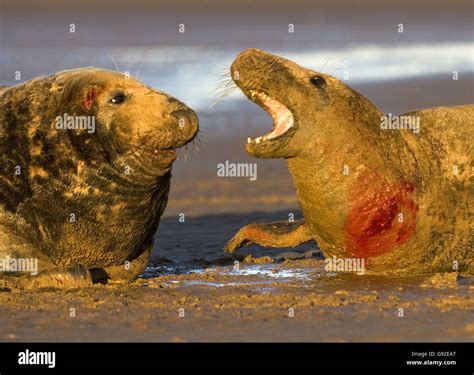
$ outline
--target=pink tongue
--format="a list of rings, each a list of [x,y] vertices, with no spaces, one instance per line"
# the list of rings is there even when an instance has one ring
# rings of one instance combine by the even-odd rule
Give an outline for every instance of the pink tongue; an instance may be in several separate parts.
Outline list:
[[[291,114],[286,107],[281,104],[275,100],[271,99],[266,99],[265,96],[262,100],[264,106],[270,114],[273,120],[274,124],[274,129],[270,133],[266,135],[266,138],[273,138],[279,136],[283,134],[288,130],[289,125],[288,121],[291,119]]]
[[[276,135],[280,135],[284,133],[286,129],[284,125],[288,118],[287,115],[287,111],[285,108],[279,107],[276,111],[275,129],[274,131]]]

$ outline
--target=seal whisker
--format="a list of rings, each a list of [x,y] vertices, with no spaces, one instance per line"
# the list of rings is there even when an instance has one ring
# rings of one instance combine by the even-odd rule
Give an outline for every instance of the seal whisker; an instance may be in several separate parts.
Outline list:
[[[197,134],[195,139],[196,143],[201,143],[199,144],[205,145],[207,143],[205,138],[204,135],[200,134],[202,132],[198,132],[198,134]]]
[[[185,148],[184,158],[184,162],[187,163],[188,158],[189,154],[189,144],[187,144],[183,147]]]
[[[324,71],[324,69],[331,59],[332,61],[332,57],[331,57],[327,59],[324,64],[317,69],[319,71]]]
[[[113,58],[109,53],[108,56],[112,61],[114,64],[117,72],[121,72],[120,71],[117,64]]]
[[[224,65],[220,68],[214,73],[214,75],[221,76],[228,76],[229,74],[229,70],[228,66]]]
[[[135,79],[138,79],[138,75],[139,76],[143,61],[143,59],[141,59],[136,73],[135,75]]]
[[[198,147],[197,143],[193,142],[192,144],[193,146],[193,150],[196,156],[199,152],[199,145]]]
[[[215,96],[213,100],[209,106],[209,108],[212,108],[225,98],[234,92],[237,91],[238,87],[229,77],[229,80],[225,82],[220,83],[213,91],[215,92]]]
[[[339,61],[336,65],[337,66],[338,66],[351,57],[348,56],[346,57],[345,57]],[[335,74],[333,73],[340,69],[342,69],[342,67],[340,68],[338,68],[331,71],[331,73],[328,73],[332,75]]]
[[[228,88],[224,88],[221,92],[217,93],[218,97],[223,97],[221,98],[228,96],[232,93],[237,90],[237,87],[226,87]]]
[[[229,91],[232,92],[232,91],[237,89],[238,88],[235,84],[228,82],[227,82],[219,84],[215,89],[214,87],[213,91],[218,95],[220,95],[225,93]]]
[[[235,86],[235,84],[230,78],[226,78],[225,80],[218,81],[215,88],[214,87],[213,91],[218,92]]]

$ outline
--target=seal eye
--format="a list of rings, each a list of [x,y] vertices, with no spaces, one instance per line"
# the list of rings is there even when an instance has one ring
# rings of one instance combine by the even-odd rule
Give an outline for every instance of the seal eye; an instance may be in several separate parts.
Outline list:
[[[124,102],[126,97],[125,96],[124,94],[119,94],[115,96],[110,100],[111,103],[116,104],[120,104]]]
[[[319,76],[315,76],[311,78],[310,81],[313,85],[320,89],[322,89],[326,87],[326,81],[323,77]]]

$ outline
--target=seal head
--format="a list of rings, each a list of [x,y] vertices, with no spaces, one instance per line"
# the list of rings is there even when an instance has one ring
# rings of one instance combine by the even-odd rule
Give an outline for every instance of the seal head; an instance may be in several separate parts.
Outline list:
[[[341,125],[332,121],[337,117],[343,118],[356,105],[355,101],[362,102],[373,109],[375,116],[379,114],[378,110],[361,96],[337,79],[329,75],[313,71],[302,67],[293,62],[257,49],[249,49],[240,53],[231,66],[231,75],[237,85],[247,97],[267,111],[273,119],[273,128],[270,133],[254,139],[249,138],[246,147],[247,152],[253,156],[261,158],[290,158],[310,152],[308,138],[324,137],[324,132],[344,131]]]

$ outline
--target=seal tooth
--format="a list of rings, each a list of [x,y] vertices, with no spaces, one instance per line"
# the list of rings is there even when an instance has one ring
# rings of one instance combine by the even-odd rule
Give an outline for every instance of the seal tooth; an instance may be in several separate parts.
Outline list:
[[[252,141],[250,137],[248,137],[247,142],[247,143],[251,143],[251,141]]]
[[[259,138],[256,138],[256,142],[258,145],[261,141],[261,137],[257,137]]]

